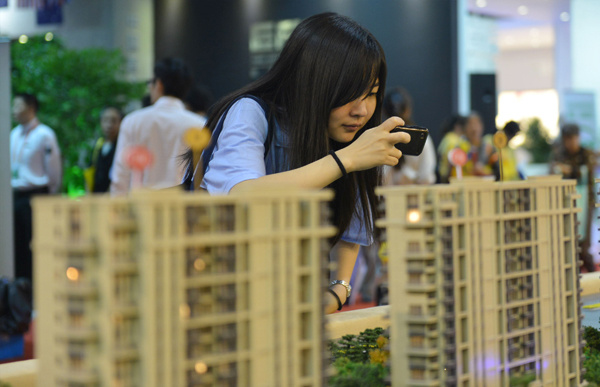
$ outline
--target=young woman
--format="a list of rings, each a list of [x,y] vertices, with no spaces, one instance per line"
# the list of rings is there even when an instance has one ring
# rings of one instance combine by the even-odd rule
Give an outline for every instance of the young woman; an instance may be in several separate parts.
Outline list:
[[[224,98],[214,106],[207,125],[211,130],[216,131],[214,148],[209,147],[203,156],[206,171],[201,184],[210,193],[226,193],[254,189],[275,184],[301,188],[333,188],[336,196],[332,203],[333,222],[339,231],[332,241],[331,258],[338,263],[328,295],[326,311],[330,313],[340,308],[350,293],[349,283],[359,247],[372,243],[374,230],[373,219],[378,213],[378,200],[373,190],[381,181],[380,165],[396,165],[403,154],[393,146],[398,142],[408,142],[411,138],[405,133],[389,133],[393,128],[404,123],[400,117],[393,117],[381,124],[381,105],[386,79],[386,63],[383,49],[371,33],[349,18],[332,13],[324,13],[307,18],[296,27],[270,71],[256,81]],[[194,168],[188,163],[187,183],[192,180]],[[248,95],[260,98],[258,102]]]

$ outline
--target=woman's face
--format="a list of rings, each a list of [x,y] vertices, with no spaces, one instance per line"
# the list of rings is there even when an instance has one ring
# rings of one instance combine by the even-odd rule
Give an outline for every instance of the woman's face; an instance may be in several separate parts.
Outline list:
[[[356,134],[371,118],[374,113],[377,103],[377,93],[379,89],[379,81],[377,81],[372,89],[370,93],[364,95],[355,100],[348,103],[342,106],[332,109],[329,117],[328,130],[328,136],[335,141],[342,143],[347,143],[353,140]]]

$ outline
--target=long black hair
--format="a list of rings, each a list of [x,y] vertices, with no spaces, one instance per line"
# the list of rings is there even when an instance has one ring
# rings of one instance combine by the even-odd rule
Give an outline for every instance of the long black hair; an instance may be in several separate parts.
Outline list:
[[[207,125],[213,131],[219,119],[232,102],[243,95],[250,94],[260,97],[269,105],[270,113],[286,134],[289,141],[286,157],[286,170],[299,168],[326,156],[330,150],[338,150],[350,144],[336,142],[328,137],[328,124],[331,111],[367,94],[379,82],[375,113],[355,137],[360,136],[364,131],[381,124],[381,108],[385,87],[387,68],[384,52],[380,44],[371,33],[350,18],[333,13],[323,13],[306,18],[295,28],[277,60],[269,71],[259,79],[223,98],[213,106]],[[338,227],[338,234],[332,239],[335,244],[350,224],[354,213],[364,220],[364,226],[371,236],[374,231],[373,220],[378,214],[378,199],[374,192],[375,186],[381,183],[380,167],[368,170],[355,172],[332,183],[329,187],[334,189],[335,197],[332,203],[334,225]],[[188,152],[187,161],[191,162],[192,157]],[[194,168],[188,168],[188,175],[193,172]]]

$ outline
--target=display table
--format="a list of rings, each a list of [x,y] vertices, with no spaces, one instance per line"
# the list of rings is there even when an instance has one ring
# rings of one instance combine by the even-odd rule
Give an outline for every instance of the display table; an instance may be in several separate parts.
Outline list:
[[[326,328],[329,339],[336,339],[348,334],[352,334],[356,335],[368,328],[374,328],[378,327],[385,328],[389,328],[389,306],[376,307],[361,309],[338,313],[326,316],[327,324]],[[7,383],[12,386],[25,387],[36,387],[38,368],[38,359],[29,360],[4,364],[0,365],[0,381]],[[594,302],[600,302],[600,272],[581,274],[581,282],[582,296],[584,296],[584,306],[590,302],[585,300],[599,300]],[[586,314],[591,314],[598,313],[598,309],[587,309],[583,309],[584,319]]]
[[[19,361],[0,365],[0,381],[16,387],[37,387],[38,361],[36,358],[31,360]]]
[[[336,339],[349,334],[357,335],[365,330],[380,327],[385,329],[389,327],[389,306],[384,306],[361,309],[338,313],[326,316],[327,321],[326,330],[328,339]]]

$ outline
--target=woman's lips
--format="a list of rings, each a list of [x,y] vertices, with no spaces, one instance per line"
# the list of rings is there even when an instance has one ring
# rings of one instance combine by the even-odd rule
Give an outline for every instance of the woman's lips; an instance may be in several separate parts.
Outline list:
[[[343,125],[344,128],[349,131],[357,131],[363,126],[359,125]]]

